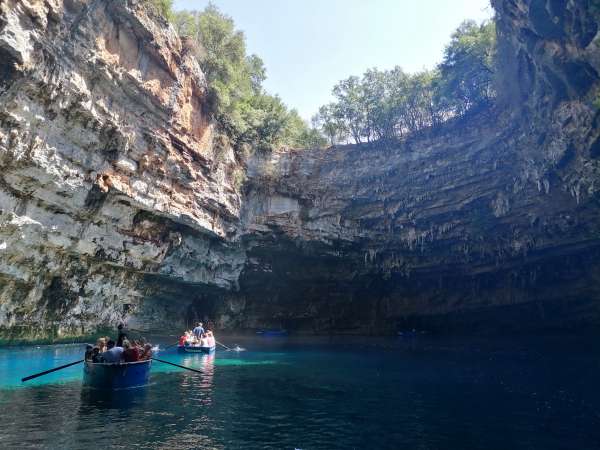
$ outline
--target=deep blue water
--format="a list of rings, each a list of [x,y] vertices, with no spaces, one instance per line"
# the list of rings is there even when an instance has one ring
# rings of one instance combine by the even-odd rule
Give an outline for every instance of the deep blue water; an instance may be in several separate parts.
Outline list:
[[[445,340],[440,338],[392,339],[349,338],[321,339],[261,338],[249,339],[221,337],[222,343],[243,345],[248,351],[238,353],[219,351],[213,357],[181,355],[172,350],[161,352],[159,357],[205,370],[203,376],[153,362],[151,386],[106,396],[81,387],[81,365],[23,384],[20,377],[81,358],[82,345],[0,348],[0,448],[90,449],[94,448],[205,449],[420,449],[443,450],[600,449],[600,339],[587,337],[565,337]]]

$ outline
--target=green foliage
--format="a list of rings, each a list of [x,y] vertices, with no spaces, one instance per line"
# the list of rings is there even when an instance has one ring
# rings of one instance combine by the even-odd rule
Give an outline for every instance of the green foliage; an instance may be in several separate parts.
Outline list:
[[[319,111],[313,118],[313,127],[321,131],[327,138],[332,146],[338,142],[345,141],[348,136],[348,130],[342,116],[338,111],[337,104],[331,102],[331,104],[320,107]]]
[[[438,94],[445,105],[457,114],[462,114],[473,106],[486,102],[495,96],[492,84],[494,69],[495,35],[495,26],[493,22],[489,22],[478,25],[472,21],[466,21],[454,33],[450,44],[446,47],[444,59],[439,68],[441,77]]]
[[[425,128],[438,125],[450,118],[463,115],[471,108],[489,102],[495,95],[492,83],[494,71],[495,28],[492,22],[478,25],[473,22],[465,22],[455,32],[450,43],[446,48],[443,62],[434,71],[424,71],[414,74],[407,74],[399,67],[385,71],[369,68],[360,79],[354,76],[341,81],[333,88],[334,102],[321,108],[313,120],[332,145],[350,138],[358,144],[375,141],[386,142]]]
[[[289,111],[279,97],[267,94],[261,85],[267,77],[263,61],[257,55],[247,55],[244,33],[235,29],[233,20],[219,11],[214,5],[210,4],[203,12],[184,11],[175,13],[173,22],[180,35],[192,38],[199,45],[198,60],[208,80],[211,111],[224,132],[228,135],[238,149],[247,144],[263,150],[268,150],[284,145],[298,147],[306,146],[315,142],[315,136],[295,111]]]
[[[168,20],[171,20],[173,16],[173,9],[172,11],[173,4],[173,0],[149,0],[149,2],[155,9],[159,13]]]

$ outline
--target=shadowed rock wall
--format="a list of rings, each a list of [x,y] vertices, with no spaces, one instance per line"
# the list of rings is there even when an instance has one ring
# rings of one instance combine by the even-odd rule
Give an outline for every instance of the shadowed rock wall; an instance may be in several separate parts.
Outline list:
[[[345,146],[324,150],[282,151],[243,160],[225,145],[215,145],[213,126],[204,110],[205,80],[193,58],[168,26],[136,1],[9,1],[1,4],[0,23],[0,324],[6,336],[82,334],[125,317],[136,327],[180,326],[208,315],[224,328],[282,327],[304,332],[390,333],[407,328],[485,331],[595,325],[600,320],[600,206],[598,198],[600,139],[598,107],[599,36],[591,2],[496,0],[500,66],[498,103],[435,130],[426,130],[391,148]]]

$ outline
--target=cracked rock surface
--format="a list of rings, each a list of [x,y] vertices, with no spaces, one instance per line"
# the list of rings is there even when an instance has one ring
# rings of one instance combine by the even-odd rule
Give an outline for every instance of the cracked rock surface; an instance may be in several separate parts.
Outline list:
[[[600,39],[597,21],[584,1],[496,0],[501,85],[497,104],[411,137],[391,148],[343,146],[324,150],[288,150],[242,157],[218,140],[206,110],[206,81],[194,58],[169,26],[136,0],[4,0],[0,5],[0,331],[5,338],[83,335],[124,318],[137,328],[177,327],[208,315],[222,329],[284,328],[305,333],[393,333],[407,328],[482,331],[592,325],[600,323],[600,116],[595,102],[599,95]]]

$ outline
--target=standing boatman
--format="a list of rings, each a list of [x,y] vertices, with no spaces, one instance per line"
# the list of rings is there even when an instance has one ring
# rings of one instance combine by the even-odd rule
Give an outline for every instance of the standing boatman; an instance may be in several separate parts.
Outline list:
[[[127,331],[124,325],[121,321],[118,326],[118,333],[116,346],[118,347],[122,347],[123,343],[124,340],[127,339]]]
[[[203,327],[203,323],[202,322],[198,322],[196,327],[193,329],[193,333],[196,338],[200,339],[202,335],[205,331]]]

